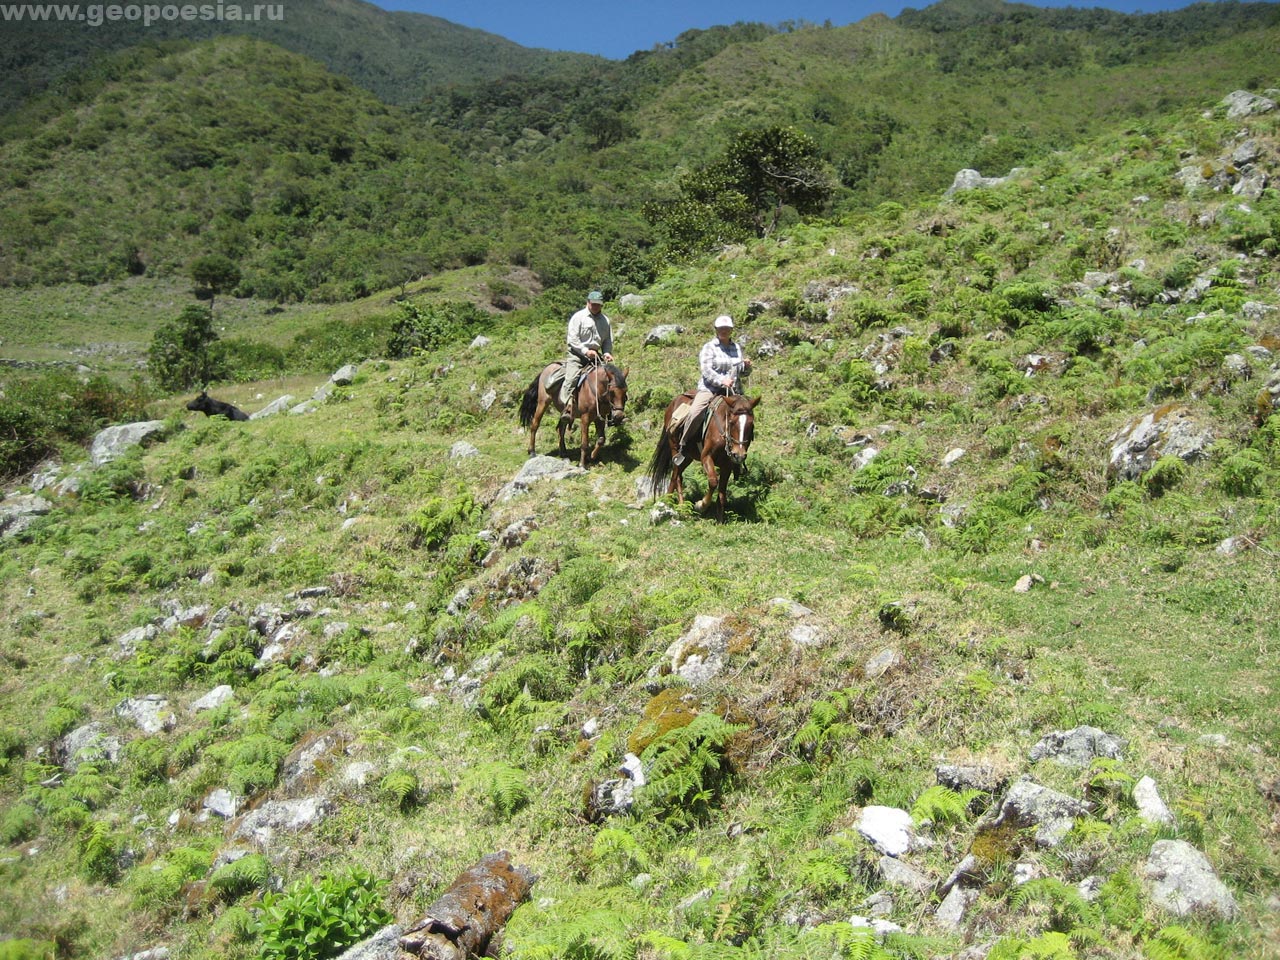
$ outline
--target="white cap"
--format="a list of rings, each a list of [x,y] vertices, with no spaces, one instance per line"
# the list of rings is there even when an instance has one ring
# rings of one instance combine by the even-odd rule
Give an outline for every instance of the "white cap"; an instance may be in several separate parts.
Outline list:
[[[720,315],[714,322],[714,328],[733,328],[734,324],[732,318],[728,315]]]

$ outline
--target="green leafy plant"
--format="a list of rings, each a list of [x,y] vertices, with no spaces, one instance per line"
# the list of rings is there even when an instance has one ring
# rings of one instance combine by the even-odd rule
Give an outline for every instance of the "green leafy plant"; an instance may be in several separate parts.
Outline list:
[[[209,886],[224,901],[233,901],[255,890],[267,890],[271,878],[270,863],[262,854],[251,853],[218,867],[209,878]]]
[[[383,884],[362,868],[354,867],[345,873],[316,880],[308,876],[295,882],[284,893],[265,893],[257,929],[261,939],[261,957],[265,960],[319,960],[335,956],[349,946],[367,937],[392,921],[393,917],[382,904]]]
[[[965,823],[969,818],[970,804],[983,795],[982,791],[972,790],[957,792],[941,785],[935,785],[922,792],[912,807],[911,812],[912,818],[917,824],[927,821],[937,824],[946,824],[957,825]]]
[[[402,813],[409,810],[418,804],[420,793],[420,782],[418,777],[414,772],[402,769],[389,772],[382,780],[380,784],[380,790]]]
[[[502,761],[489,761],[478,764],[465,772],[463,779],[464,789],[482,796],[491,806],[495,814],[500,818],[508,817],[525,805],[530,797],[525,771]]]

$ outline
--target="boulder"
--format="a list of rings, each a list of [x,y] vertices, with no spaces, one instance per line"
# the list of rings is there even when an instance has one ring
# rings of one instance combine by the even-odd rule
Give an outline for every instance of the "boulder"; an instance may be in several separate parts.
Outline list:
[[[695,686],[711,680],[723,670],[728,641],[728,633],[724,628],[725,618],[698,614],[689,630],[669,646],[662,661],[650,673],[655,675],[664,668]]]
[[[95,466],[100,466],[117,458],[133,447],[141,444],[148,439],[158,438],[163,435],[165,424],[160,420],[152,420],[112,426],[104,429],[95,436],[90,447],[90,459]]]
[[[1107,478],[1113,481],[1136,480],[1144,474],[1163,456],[1176,456],[1188,463],[1194,463],[1202,457],[1215,438],[1212,429],[1201,422],[1189,408],[1176,404],[1168,404],[1146,414],[1132,419],[1110,437],[1111,450],[1107,471]]]
[[[650,329],[643,340],[643,346],[656,345],[673,340],[676,336],[684,333],[684,327],[676,324],[663,324]]]
[[[1144,875],[1150,883],[1152,900],[1164,909],[1178,916],[1193,914],[1204,914],[1230,920],[1237,914],[1238,908],[1234,896],[1218,877],[1204,854],[1183,840],[1161,840],[1154,843],[1144,870]]]
[[[294,399],[293,395],[284,395],[261,409],[250,415],[250,420],[257,420],[272,416],[287,410],[293,405]]]
[[[1029,759],[1033,762],[1047,759],[1066,766],[1087,767],[1097,758],[1120,759],[1128,743],[1095,727],[1083,725],[1068,731],[1055,731],[1044,736],[1031,750]]]
[[[1060,844],[1072,827],[1076,817],[1086,815],[1091,809],[1091,805],[1063,794],[1024,778],[1016,782],[1007,793],[994,817],[988,821],[988,829],[1008,825],[1021,829],[1035,828],[1035,841],[1037,846],[1051,848]]]
[[[586,471],[577,465],[557,457],[537,455],[530,458],[523,464],[515,477],[499,491],[496,498],[497,502],[506,502],[517,496],[527,493],[534,483],[545,480],[562,480],[569,477],[585,475]]]
[[[40,516],[47,515],[52,508],[52,504],[44,498],[36,495],[13,495],[0,502],[0,537],[7,538],[15,536],[26,529]]]
[[[910,851],[916,842],[913,822],[909,812],[896,808],[872,805],[864,808],[856,828],[880,853],[892,857],[898,857]]]
[[[330,376],[330,382],[336,385],[344,386],[349,385],[353,382],[359,368],[353,364],[346,364]]]

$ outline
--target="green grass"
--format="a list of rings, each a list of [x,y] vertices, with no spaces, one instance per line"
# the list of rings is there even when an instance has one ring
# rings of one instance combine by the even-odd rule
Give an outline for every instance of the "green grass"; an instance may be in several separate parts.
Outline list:
[[[1178,197],[1189,245],[1170,250],[1155,207],[1132,213],[1132,182],[1191,142],[1226,143],[1241,121],[1176,117],[1151,132],[1150,156],[1131,155],[1124,137],[1077,149],[995,193],[915,208],[883,208],[846,225],[804,226],[659,276],[642,311],[610,311],[632,389],[628,423],[590,473],[497,499],[526,458],[515,411],[525,386],[561,349],[563,317],[546,302],[493,319],[488,349],[457,343],[405,361],[369,362],[316,413],[234,424],[187,414],[176,397],[155,406],[176,428],[168,440],[124,460],[0,553],[0,792],[9,856],[0,859],[0,931],[61,944],[66,956],[119,956],[163,942],[193,958],[258,956],[261,879],[174,894],[226,840],[224,825],[196,817],[207,791],[230,783],[269,799],[322,787],[285,787],[286,753],[331,729],[349,744],[320,778],[336,809],[319,827],[267,851],[275,888],[360,867],[392,883],[386,909],[411,923],[466,865],[503,847],[539,875],[531,901],[512,918],[507,942],[516,956],[767,955],[866,955],[845,922],[879,886],[875,853],[854,829],[861,805],[913,807],[934,783],[937,762],[979,759],[1078,797],[1093,788],[1099,804],[1058,850],[1023,851],[1052,881],[1020,895],[1005,860],[993,855],[974,933],[1049,949],[1070,933],[1076,956],[1140,957],[1169,924],[1136,881],[1153,840],[1174,835],[1202,848],[1241,902],[1235,923],[1185,922],[1196,938],[1228,955],[1274,957],[1280,865],[1272,802],[1257,787],[1279,777],[1274,617],[1280,533],[1273,491],[1280,464],[1274,420],[1254,425],[1258,381],[1220,382],[1221,360],[1269,334],[1230,308],[1055,301],[1107,252],[1106,225],[1127,222],[1122,260],[1150,280],[1187,255],[1200,271],[1233,260],[1230,227],[1198,219],[1223,197]],[[750,389],[763,395],[747,476],[732,486],[726,526],[687,510],[658,524],[634,492],[669,397],[690,384],[708,319],[727,310],[752,350],[769,339],[781,349],[758,357]],[[1157,404],[1150,391],[1172,390],[1221,436],[1207,457],[1154,483],[1107,484],[1108,436]],[[661,731],[665,802],[643,802],[634,816],[593,823],[585,795],[616,772],[632,736],[662,727],[651,711],[665,696],[703,719]],[[1044,733],[1088,723],[1130,740],[1119,766],[1082,771],[1030,763],[1027,752]],[[696,689],[663,670],[668,648],[702,614],[726,617],[725,672]],[[91,718],[130,743],[121,764],[95,764],[52,786],[48,747]],[[941,881],[975,843],[977,815],[951,804],[911,863]],[[934,956],[959,952],[964,938],[932,927],[932,896],[900,894],[892,917],[914,932],[887,955]],[[173,603],[228,611],[216,637],[209,625],[170,631],[117,659],[117,637],[170,614]],[[146,739],[111,712],[126,696],[168,696],[179,725]],[[1137,823],[1122,784],[1152,775],[1179,823],[1160,832]],[[226,396],[248,410],[285,392],[308,396],[324,373],[235,387]],[[273,605],[293,617],[283,653],[268,666],[257,661],[267,641],[248,621]],[[1251,298],[1275,304],[1274,253],[1252,253],[1239,267]],[[796,645],[779,597],[807,605],[822,645]],[[896,325],[910,328],[880,374],[862,356]],[[235,704],[193,716],[184,707],[222,682],[234,686]],[[859,295],[830,305],[805,298],[809,283],[856,283]],[[259,332],[284,343],[316,319],[300,309]],[[1069,892],[1089,874],[1109,880],[1099,907],[1083,907]],[[643,332],[663,321],[687,326],[674,344],[641,348]],[[486,277],[471,273],[421,293],[451,299]],[[1028,377],[1019,365],[1032,352],[1071,360]],[[881,454],[856,473],[854,436],[868,435]],[[866,663],[891,647],[902,666],[869,678]],[[1228,535],[1248,535],[1254,547],[1230,558],[1214,549]],[[352,760],[375,765],[363,788],[340,777]],[[1276,143],[1274,116],[1248,121],[1253,136]],[[532,531],[522,544],[497,542],[516,523]],[[907,478],[932,498],[885,492]],[[746,302],[759,297],[777,306],[749,321]],[[953,351],[930,363],[914,340]],[[477,457],[450,459],[455,441],[475,445]],[[1240,450],[1260,473],[1243,482]],[[124,301],[93,307],[124,317]]]

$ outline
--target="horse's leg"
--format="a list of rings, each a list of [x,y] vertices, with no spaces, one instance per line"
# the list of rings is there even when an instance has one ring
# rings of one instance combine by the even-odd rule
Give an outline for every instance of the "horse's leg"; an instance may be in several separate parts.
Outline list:
[[[589,413],[585,413],[580,416],[580,465],[584,470],[587,467],[591,417]]]
[[[567,455],[565,436],[568,424],[564,416],[560,416],[557,423],[558,449],[559,455],[563,457]],[[568,410],[568,405],[561,408],[557,397],[556,403],[556,407],[562,414]],[[572,404],[572,397],[568,403]]]
[[[590,459],[594,461],[598,460],[603,448],[607,441],[607,424],[605,420],[598,418],[594,420],[596,431],[596,438]]]
[[[699,504],[698,508],[700,512],[705,512],[710,506],[718,488],[720,479],[713,456],[707,455],[701,461],[706,475],[708,486],[706,494]]]
[[[670,439],[672,454],[672,473],[668,493],[676,492],[678,505],[683,505],[684,501],[683,474],[688,465],[688,461],[676,466],[675,454],[680,448],[679,430],[676,429]]]
[[[549,398],[540,388],[539,393],[539,400],[535,412],[531,421],[528,443],[528,448],[527,452],[529,456],[533,456],[535,451],[536,437],[540,424],[545,412]]]

